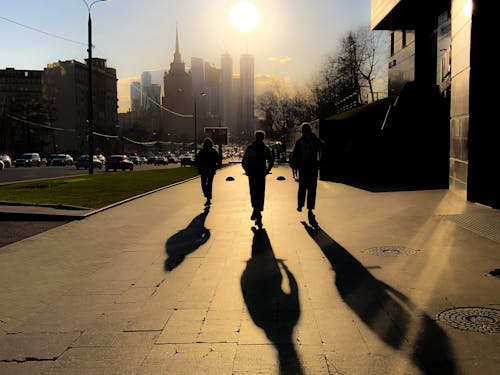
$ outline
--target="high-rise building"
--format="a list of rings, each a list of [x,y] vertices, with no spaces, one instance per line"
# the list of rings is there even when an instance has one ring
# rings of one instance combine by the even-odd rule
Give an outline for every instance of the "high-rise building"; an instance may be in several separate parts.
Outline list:
[[[137,112],[140,110],[141,106],[141,85],[139,81],[135,81],[131,83],[131,90],[130,94],[131,100],[131,111],[133,112]]]
[[[255,130],[254,97],[254,56],[249,54],[242,54],[240,57],[240,97],[241,119],[241,129],[243,133],[248,136],[251,136]]]
[[[151,73],[147,71],[146,71],[141,74],[141,108],[146,111],[148,110],[150,106],[149,95],[150,88],[152,84],[152,80]]]
[[[176,29],[176,45],[173,62],[170,65],[170,70],[164,74],[164,95],[162,105],[166,108],[163,112],[163,126],[161,127],[159,136],[163,139],[167,139],[178,141],[186,141],[193,138],[194,134],[193,115],[194,108],[192,90],[192,79],[190,74],[186,72],[184,63],[181,58],[179,43],[178,32]]]
[[[233,69],[233,64],[231,55],[228,53],[226,53],[221,56],[221,119],[221,125],[229,128],[230,132],[235,130],[234,116],[232,105],[232,91]]]
[[[205,82],[207,89],[208,106],[207,110],[211,118],[217,119],[217,123],[220,124],[221,112],[221,105],[220,101],[221,97],[221,69],[218,69],[212,66],[208,63],[205,63]]]

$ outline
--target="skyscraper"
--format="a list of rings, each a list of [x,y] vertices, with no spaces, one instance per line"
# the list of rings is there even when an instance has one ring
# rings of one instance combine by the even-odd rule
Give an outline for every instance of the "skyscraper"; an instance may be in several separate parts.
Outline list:
[[[221,125],[229,128],[230,132],[234,132],[235,128],[234,118],[232,117],[233,113],[232,102],[232,90],[233,68],[232,56],[228,53],[226,53],[221,56],[221,83],[222,87],[221,94]]]
[[[149,97],[148,93],[149,93],[152,82],[151,73],[147,71],[142,73],[141,78],[141,108],[146,111],[148,110],[150,105],[149,101]]]
[[[192,81],[191,75],[185,71],[185,64],[181,58],[179,43],[178,32],[176,28],[176,45],[173,62],[170,65],[170,70],[164,74],[164,89],[163,106],[169,110],[163,110],[163,125],[160,131],[160,136],[169,134],[168,138],[177,141],[186,141],[192,138],[194,134],[193,129],[193,108]]]
[[[254,99],[254,56],[249,54],[242,54],[240,57],[240,98],[241,120],[241,129],[243,134],[248,135],[252,135],[255,130]]]
[[[130,94],[131,98],[131,111],[133,112],[137,112],[140,110],[141,104],[141,86],[140,82],[136,81],[135,81],[131,83],[131,90]]]

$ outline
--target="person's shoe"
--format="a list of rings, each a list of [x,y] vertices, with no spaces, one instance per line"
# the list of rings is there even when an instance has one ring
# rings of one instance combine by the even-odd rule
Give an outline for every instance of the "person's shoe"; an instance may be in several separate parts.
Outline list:
[[[310,225],[314,227],[316,227],[318,226],[318,222],[317,222],[314,214],[311,209],[310,211],[309,209],[308,216],[308,220]]]

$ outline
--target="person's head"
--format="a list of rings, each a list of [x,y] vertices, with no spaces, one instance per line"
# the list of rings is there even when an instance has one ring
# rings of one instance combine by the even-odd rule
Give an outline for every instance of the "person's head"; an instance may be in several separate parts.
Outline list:
[[[209,138],[205,138],[203,143],[203,147],[206,148],[211,148],[213,147],[213,143],[211,139]]]
[[[265,132],[262,130],[257,130],[255,133],[255,140],[258,141],[263,141],[265,137]]]
[[[310,133],[312,132],[310,125],[308,123],[304,123],[301,128],[301,130],[303,134]]]

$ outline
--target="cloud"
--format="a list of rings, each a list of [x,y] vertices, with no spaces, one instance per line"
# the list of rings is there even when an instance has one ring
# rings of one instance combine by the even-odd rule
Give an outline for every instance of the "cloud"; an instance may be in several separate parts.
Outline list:
[[[257,96],[265,92],[265,91],[274,90],[278,88],[283,92],[290,92],[294,91],[292,85],[293,87],[290,77],[286,76],[282,77],[278,77],[272,74],[260,74],[255,76],[255,92],[256,96]]]

